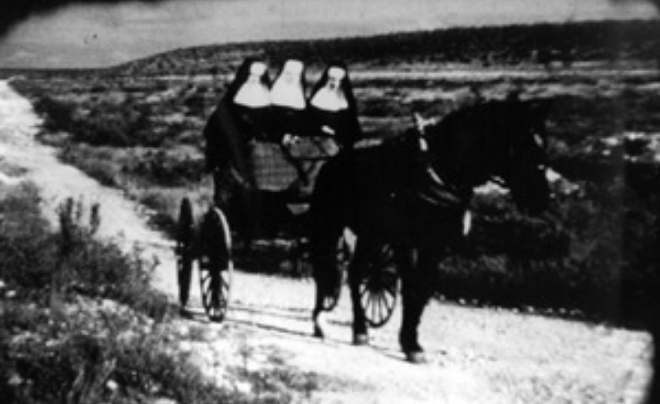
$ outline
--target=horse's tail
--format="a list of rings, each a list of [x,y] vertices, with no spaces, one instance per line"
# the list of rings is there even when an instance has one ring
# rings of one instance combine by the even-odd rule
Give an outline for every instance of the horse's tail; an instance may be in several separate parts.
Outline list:
[[[341,271],[338,261],[338,246],[345,228],[349,226],[350,210],[350,181],[348,161],[344,156],[337,156],[326,163],[321,169],[317,177],[311,201],[309,226],[311,262],[313,266],[313,275],[317,285],[317,292],[321,298],[327,298],[335,293],[341,282]]]

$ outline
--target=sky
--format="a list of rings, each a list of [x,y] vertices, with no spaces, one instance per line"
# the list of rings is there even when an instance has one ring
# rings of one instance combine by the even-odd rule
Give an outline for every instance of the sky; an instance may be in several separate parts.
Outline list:
[[[0,67],[58,68],[63,67],[107,67],[154,54],[179,48],[223,43],[268,40],[325,38],[347,36],[365,36],[392,32],[437,29],[464,26],[499,25],[612,19],[657,18],[657,11],[651,4],[640,0],[355,0],[166,0],[151,2],[123,2],[92,4],[66,3],[61,7],[47,13],[27,14],[0,35]]]

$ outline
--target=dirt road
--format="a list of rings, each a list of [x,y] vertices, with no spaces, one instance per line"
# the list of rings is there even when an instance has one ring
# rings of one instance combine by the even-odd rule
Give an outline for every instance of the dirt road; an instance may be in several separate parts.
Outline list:
[[[276,368],[292,370],[314,381],[313,386],[290,393],[294,402],[343,403],[449,403],[453,404],[544,403],[640,403],[651,371],[648,365],[651,352],[650,336],[645,333],[490,309],[472,308],[437,302],[432,302],[425,313],[420,331],[421,341],[427,349],[429,364],[413,365],[404,362],[396,341],[400,316],[398,311],[386,327],[371,332],[370,347],[351,346],[350,313],[346,290],[338,308],[328,318],[327,338],[323,341],[311,337],[310,311],[314,288],[309,280],[293,280],[248,274],[238,271],[234,278],[231,307],[226,322],[219,325],[206,323],[202,316],[177,321],[175,326],[182,339],[179,349],[190,351],[192,360],[210,377],[231,388],[254,391],[257,387],[229,376],[237,368],[252,372]],[[102,237],[115,239],[127,249],[138,243],[147,256],[157,256],[159,261],[154,286],[173,296],[176,289],[172,242],[147,226],[145,212],[122,196],[121,192],[103,187],[77,170],[58,161],[53,150],[36,142],[34,138],[40,123],[29,102],[13,91],[7,82],[0,82],[0,173],[0,188],[28,179],[38,185],[44,195],[44,209],[53,218],[56,205],[66,197],[82,198],[88,204],[101,202]]]

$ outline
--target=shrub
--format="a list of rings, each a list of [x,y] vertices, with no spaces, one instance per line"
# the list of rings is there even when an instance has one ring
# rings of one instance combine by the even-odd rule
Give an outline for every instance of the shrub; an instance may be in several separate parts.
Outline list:
[[[121,403],[144,402],[153,397],[166,397],[188,403],[245,402],[241,397],[225,392],[205,381],[203,375],[183,357],[165,349],[164,336],[150,327],[143,328],[153,320],[145,321],[144,315],[157,320],[164,319],[171,308],[164,297],[150,289],[148,272],[137,258],[123,255],[115,246],[94,241],[92,237],[100,224],[98,208],[85,206],[69,198],[59,209],[60,231],[54,234],[40,215],[38,194],[33,186],[26,185],[0,199],[0,279],[3,283],[0,294],[5,294],[0,316],[0,394],[6,403]],[[116,299],[120,304],[111,304],[109,308],[97,307],[99,299]],[[135,311],[120,307],[133,307]]]
[[[47,224],[38,214],[38,197],[32,186],[27,186],[16,196],[11,196],[3,202],[0,212],[6,219],[1,222],[0,247],[0,279],[21,295],[31,295],[38,301],[43,301],[51,293],[62,294],[65,298],[74,292],[100,298],[110,298],[129,305],[142,312],[157,319],[162,319],[171,309],[164,295],[156,292],[150,288],[150,270],[135,252],[131,257],[124,254],[113,244],[94,240],[92,236],[98,227],[101,219],[98,215],[98,206],[92,207],[87,214],[82,205],[69,199],[62,205],[59,212],[60,224],[59,234],[50,232]]]
[[[73,103],[62,102],[48,96],[41,97],[43,98],[38,98],[34,105],[35,109],[44,119],[44,129],[51,132],[73,132],[77,130],[77,122],[75,118],[75,113],[76,105]]]

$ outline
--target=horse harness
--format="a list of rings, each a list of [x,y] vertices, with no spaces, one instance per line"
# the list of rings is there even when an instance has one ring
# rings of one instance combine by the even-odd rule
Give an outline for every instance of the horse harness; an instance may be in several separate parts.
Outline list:
[[[433,206],[449,208],[464,208],[467,204],[467,197],[460,192],[458,188],[445,179],[435,168],[430,153],[428,142],[425,137],[425,129],[429,124],[436,123],[432,120],[428,121],[423,120],[419,115],[415,114],[418,138],[416,143],[417,147],[416,152],[414,187],[414,197],[429,205]]]

